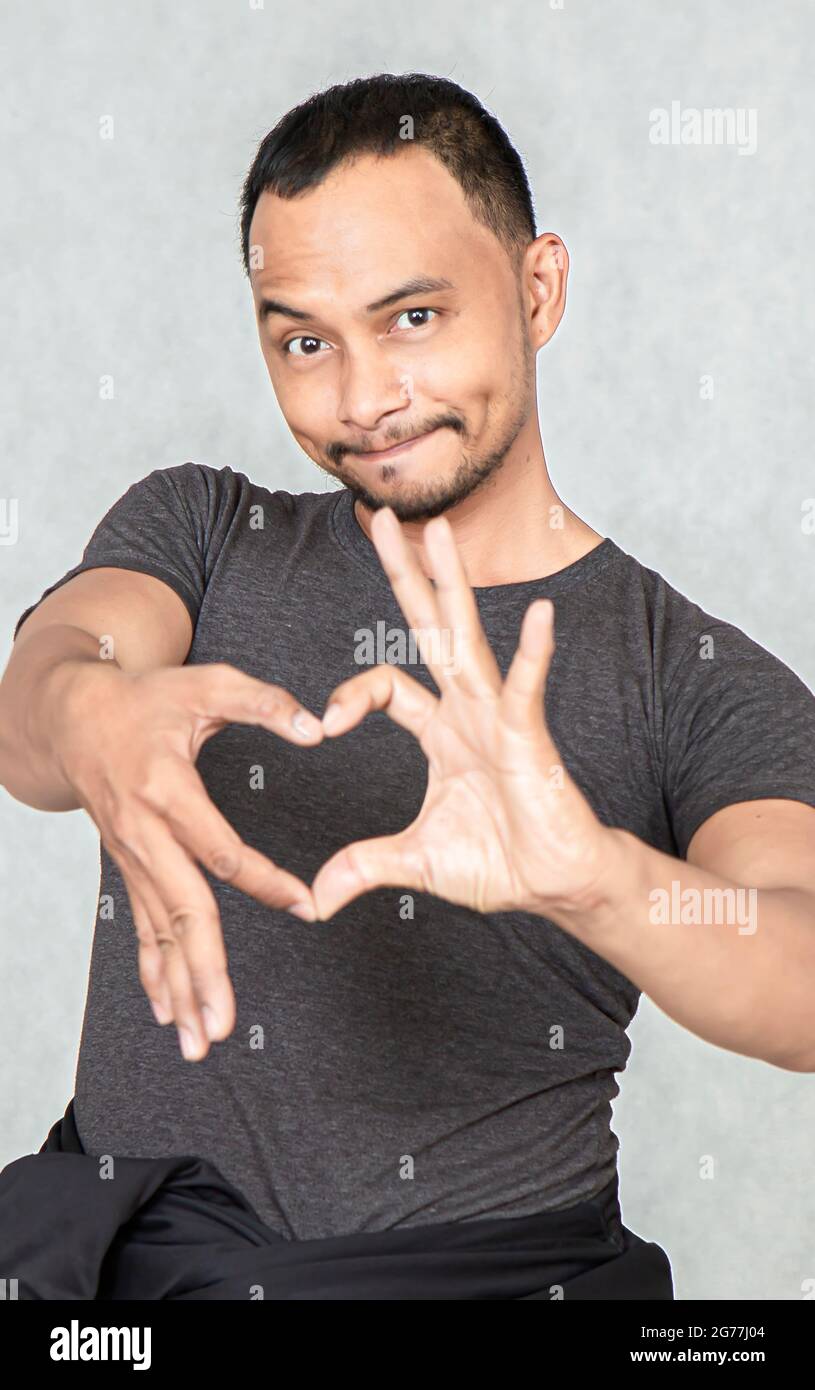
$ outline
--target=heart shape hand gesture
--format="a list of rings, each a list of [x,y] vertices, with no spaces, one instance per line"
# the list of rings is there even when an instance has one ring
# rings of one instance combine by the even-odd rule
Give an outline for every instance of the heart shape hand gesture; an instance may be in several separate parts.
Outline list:
[[[356,897],[380,886],[413,888],[483,913],[516,910],[536,913],[566,925],[571,911],[591,910],[613,872],[615,833],[602,825],[561,761],[544,716],[545,685],[554,647],[552,603],[533,601],[523,618],[519,643],[505,681],[486,638],[449,522],[442,516],[429,521],[423,534],[433,582],[426,577],[392,510],[383,508],[372,517],[372,538],[391,585],[440,693],[435,695],[399,668],[384,663],[341,683],[333,692],[321,723],[288,692],[224,663],[165,666],[129,672],[110,660],[69,662],[56,666],[47,727],[65,788],[63,806],[81,805],[91,816],[128,892],[137,934],[140,978],[159,1022],[176,1021],[186,1057],[198,1058],[234,1027],[235,1003],[215,895],[198,866],[272,907],[308,920],[327,920]],[[263,727],[302,747],[349,732],[371,711],[381,711],[416,737],[429,765],[425,799],[414,822],[395,835],[350,843],[320,867],[311,888],[244,841],[210,799],[195,762],[203,744],[231,721]]]

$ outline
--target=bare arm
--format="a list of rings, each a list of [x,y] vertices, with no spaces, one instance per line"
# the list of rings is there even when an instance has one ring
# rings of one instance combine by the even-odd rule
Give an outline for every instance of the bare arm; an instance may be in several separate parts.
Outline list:
[[[182,665],[191,647],[192,623],[185,604],[170,586],[147,574],[111,567],[99,567],[79,574],[44,599],[21,626],[0,685],[0,782],[14,798],[39,810],[64,811],[78,809],[81,804],[63,772],[55,747],[55,734],[66,713],[68,694],[82,678],[104,679],[112,671],[141,672],[164,666]]]
[[[710,1043],[791,1071],[815,1072],[815,1030],[812,1004],[815,981],[815,808],[791,799],[769,798],[728,805],[704,822],[691,839],[686,862],[656,849],[624,830],[608,830],[609,860],[604,891],[590,910],[567,911],[558,922],[638,985],[672,1019]]]

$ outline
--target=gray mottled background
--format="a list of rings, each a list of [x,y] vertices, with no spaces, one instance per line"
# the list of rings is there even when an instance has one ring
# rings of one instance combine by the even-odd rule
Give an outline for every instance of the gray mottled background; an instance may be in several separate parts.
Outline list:
[[[2,302],[15,324],[3,351],[0,498],[19,499],[19,539],[0,547],[3,665],[18,613],[77,561],[96,522],[134,479],[189,459],[237,468],[265,484],[303,492],[326,484],[289,435],[266,376],[238,254],[237,195],[257,143],[285,110],[324,85],[383,70],[447,75],[475,92],[501,120],[527,164],[541,229],[562,235],[572,259],[566,321],[538,359],[543,439],[555,486],[577,512],[714,614],[737,624],[815,685],[814,538],[802,526],[802,507],[815,493],[812,405],[814,6],[806,0],[626,0],[566,0],[561,9],[541,0],[473,7],[471,0],[330,0],[302,6],[199,0],[194,4],[32,0],[2,15]],[[631,1032],[634,1050],[615,1109],[625,1222],[670,1252],[680,1299],[800,1299],[815,1270],[815,1199],[812,1182],[815,1080],[714,1048],[678,1027],[644,998]],[[38,813],[0,792],[3,903],[0,1116],[0,1164],[38,1148],[72,1093],[98,884],[98,832],[85,813]],[[676,100],[685,107],[755,109],[758,147],[651,145],[649,112]],[[99,379],[112,374],[116,398],[99,400]],[[700,1179],[703,1156],[714,1156],[715,1180]],[[113,117],[115,139],[100,139],[100,120]],[[700,379],[713,377],[714,399],[700,398]]]

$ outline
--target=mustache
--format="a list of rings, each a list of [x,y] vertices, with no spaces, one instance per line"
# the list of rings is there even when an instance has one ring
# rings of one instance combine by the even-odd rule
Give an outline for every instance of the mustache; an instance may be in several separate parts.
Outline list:
[[[378,448],[389,448],[413,438],[418,437],[439,428],[449,428],[463,434],[465,430],[464,422],[457,415],[446,415],[426,423],[424,427],[405,430],[396,435],[391,432],[386,433],[386,442]],[[379,450],[361,448],[343,443],[331,443],[324,450],[327,460],[337,467],[341,466],[343,455],[360,456]]]

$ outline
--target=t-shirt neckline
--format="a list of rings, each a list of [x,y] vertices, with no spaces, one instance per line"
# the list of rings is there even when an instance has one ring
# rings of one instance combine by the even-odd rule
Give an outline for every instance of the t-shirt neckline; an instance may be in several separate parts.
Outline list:
[[[585,554],[558,571],[543,577],[491,586],[473,586],[473,591],[480,599],[503,598],[525,591],[533,591],[541,597],[552,597],[592,579],[612,562],[624,557],[625,552],[609,537],[605,537]],[[384,584],[389,584],[375,548],[361,527],[355,515],[353,493],[344,487],[337,491],[329,516],[329,524],[336,540],[355,562]]]

